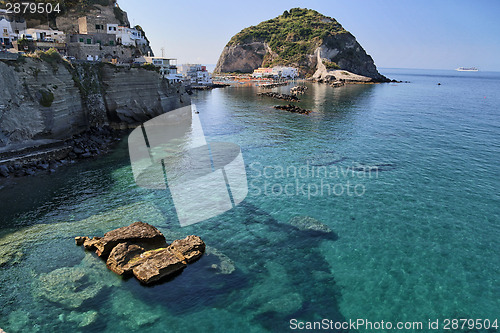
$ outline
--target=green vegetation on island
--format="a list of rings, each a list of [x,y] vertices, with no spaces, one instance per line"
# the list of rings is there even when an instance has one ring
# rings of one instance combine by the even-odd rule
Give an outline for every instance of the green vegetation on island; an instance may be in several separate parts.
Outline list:
[[[331,36],[347,32],[335,19],[325,16],[314,10],[298,8],[292,8],[276,18],[265,21],[257,25],[246,28],[237,34],[229,41],[228,46],[240,44],[246,44],[254,42],[266,42],[276,55],[267,54],[263,63],[263,67],[269,67],[280,64],[283,65],[299,63],[306,60],[306,55],[312,53],[326,39]],[[336,64],[332,63],[330,68],[335,68]]]

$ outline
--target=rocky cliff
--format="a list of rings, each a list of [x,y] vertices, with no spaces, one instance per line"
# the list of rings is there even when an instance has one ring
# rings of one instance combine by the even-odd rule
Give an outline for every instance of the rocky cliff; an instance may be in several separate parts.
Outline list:
[[[184,106],[191,102],[180,84],[171,84],[161,78],[157,72],[140,68],[125,68],[107,64],[86,64],[72,65],[62,60],[56,61],[50,58],[43,60],[38,58],[22,57],[18,60],[0,61],[0,126],[0,152],[19,145],[28,146],[42,140],[64,140],[91,128],[108,124],[124,127],[140,123],[173,109]]]
[[[270,67],[278,65],[287,65],[298,67],[302,75],[310,76],[316,73],[316,76],[323,76],[331,70],[340,69],[356,74],[368,77],[375,81],[383,82],[388,80],[383,75],[379,74],[372,58],[365,51],[352,34],[347,31],[334,19],[323,15],[313,10],[294,8],[275,18],[245,29],[234,36],[225,47],[218,61],[215,72],[237,72],[248,73],[259,67]]]

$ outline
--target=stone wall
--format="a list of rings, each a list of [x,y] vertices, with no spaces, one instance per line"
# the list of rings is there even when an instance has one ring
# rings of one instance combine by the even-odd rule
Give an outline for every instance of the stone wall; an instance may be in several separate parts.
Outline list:
[[[107,61],[111,61],[111,59],[116,59],[120,62],[125,63],[129,63],[133,62],[135,58],[141,55],[140,51],[136,48],[121,45],[115,46],[104,45],[94,44],[86,44],[78,42],[74,43],[67,43],[67,52],[68,56],[72,56],[77,59],[86,60],[88,54],[94,57],[97,56],[99,60],[103,59]]]

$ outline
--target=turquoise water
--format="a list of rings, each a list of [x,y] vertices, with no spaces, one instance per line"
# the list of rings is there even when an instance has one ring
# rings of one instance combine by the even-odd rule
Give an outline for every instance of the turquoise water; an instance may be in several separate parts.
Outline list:
[[[500,319],[500,165],[500,73],[386,69],[382,74],[411,83],[348,86],[337,88],[312,83],[299,105],[313,111],[305,116],[272,109],[273,105],[285,103],[256,95],[256,87],[218,89],[193,95],[208,141],[230,141],[241,145],[250,191],[243,204],[217,217],[181,229],[171,200],[165,192],[138,188],[133,181],[125,140],[107,157],[69,166],[51,175],[16,179],[0,188],[0,327],[7,332],[215,332],[289,332],[291,318],[303,321],[366,319],[373,322],[422,321],[450,318]],[[124,280],[107,270],[103,261],[73,245],[74,235],[97,235],[140,219],[158,227],[170,240],[190,234],[200,235],[211,249],[209,253],[170,282],[145,288],[134,279]],[[333,230],[330,234],[296,228],[288,222],[299,215],[314,218]],[[288,86],[275,89],[287,93]],[[361,327],[359,332],[375,332]]]

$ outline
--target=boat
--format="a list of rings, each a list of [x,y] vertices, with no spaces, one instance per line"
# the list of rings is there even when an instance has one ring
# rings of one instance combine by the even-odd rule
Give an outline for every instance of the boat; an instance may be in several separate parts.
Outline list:
[[[460,67],[455,70],[458,71],[476,72],[479,70],[475,67]]]

